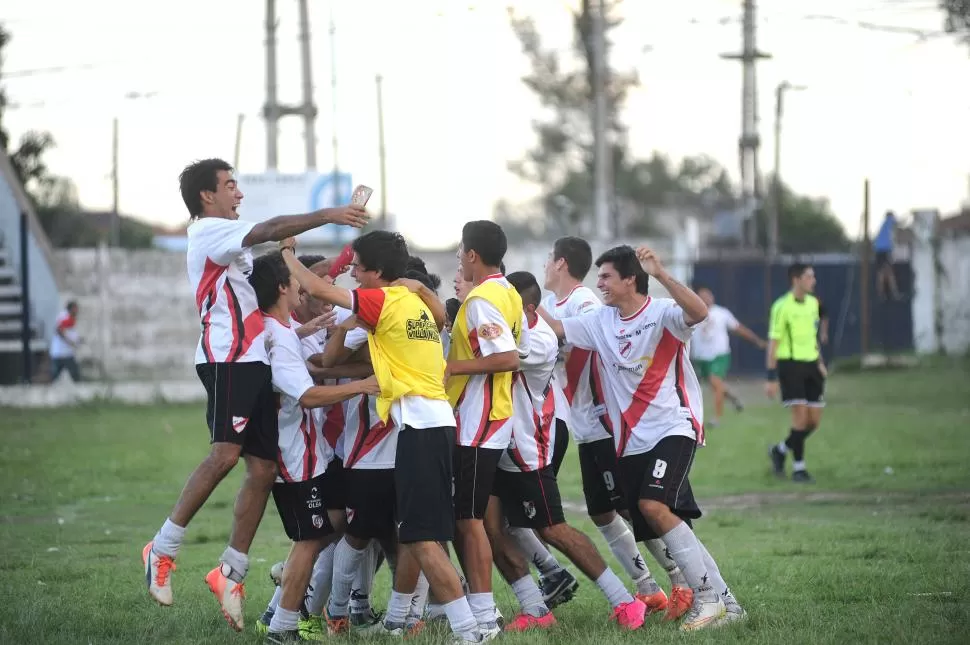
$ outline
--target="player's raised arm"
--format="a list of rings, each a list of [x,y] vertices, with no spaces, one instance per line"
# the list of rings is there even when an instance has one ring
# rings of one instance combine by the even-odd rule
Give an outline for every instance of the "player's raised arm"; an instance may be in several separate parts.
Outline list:
[[[684,319],[688,326],[693,326],[707,319],[708,312],[707,305],[693,290],[674,279],[667,271],[657,256],[649,248],[641,247],[636,250],[637,257],[644,271],[663,285],[675,302],[680,306],[684,313]]]
[[[353,298],[349,290],[336,286],[327,280],[316,275],[302,264],[296,257],[293,246],[289,242],[285,242],[281,250],[283,258],[287,266],[302,288],[312,296],[333,305],[349,309],[353,308]]]
[[[429,309],[437,326],[439,333],[443,328],[447,319],[446,309],[444,305],[433,291],[418,280],[407,278],[400,278],[392,283],[392,286],[403,286],[409,289],[413,293],[419,296],[424,303]]]
[[[369,220],[369,215],[363,207],[358,205],[349,205],[333,208],[322,209],[309,214],[297,215],[278,216],[256,224],[244,238],[243,247],[251,247],[264,242],[281,241],[327,224],[342,224],[361,229]]]
[[[553,317],[544,307],[541,306],[537,308],[536,312],[552,329],[560,341],[565,340],[565,331],[562,322]]]

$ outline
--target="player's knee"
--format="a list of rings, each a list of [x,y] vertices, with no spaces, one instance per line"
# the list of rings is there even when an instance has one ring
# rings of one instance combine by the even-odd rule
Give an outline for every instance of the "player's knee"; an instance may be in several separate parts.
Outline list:
[[[670,514],[670,510],[666,504],[657,500],[641,499],[638,502],[638,508],[645,519],[652,525],[662,521],[666,516]]]
[[[241,447],[235,444],[223,442],[219,442],[212,445],[210,452],[206,460],[209,466],[221,476],[228,474],[235,466],[238,461],[241,454]]]
[[[810,420],[805,424],[804,430],[806,433],[810,433],[817,429],[817,423],[814,422]]]
[[[277,466],[275,462],[246,455],[247,476],[252,482],[257,483],[267,488],[272,488],[277,475]]]

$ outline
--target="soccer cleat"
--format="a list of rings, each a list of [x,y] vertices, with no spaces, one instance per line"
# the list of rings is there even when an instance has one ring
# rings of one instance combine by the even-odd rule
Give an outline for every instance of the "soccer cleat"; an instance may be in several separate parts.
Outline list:
[[[149,595],[159,604],[163,606],[171,606],[173,602],[173,594],[171,584],[170,575],[176,568],[173,557],[156,554],[153,549],[153,540],[144,547],[142,555]]]
[[[406,625],[404,634],[405,638],[410,638],[418,636],[426,628],[426,623],[419,619],[414,619],[409,617]]]
[[[245,596],[244,584],[235,582],[226,575],[232,568],[224,563],[210,571],[206,576],[205,580],[210,590],[216,597],[220,605],[221,610],[230,627],[236,631],[242,631],[244,627],[244,613],[243,608]]]
[[[509,632],[522,632],[533,629],[548,629],[552,627],[556,624],[556,619],[550,611],[538,617],[523,613],[516,616],[504,627],[504,631]]]
[[[637,598],[646,606],[645,616],[649,616],[666,610],[668,606],[668,597],[662,589],[650,595],[642,594],[637,594]]]
[[[411,638],[415,637],[422,632],[425,626],[424,622],[419,620],[415,621],[410,620],[406,623],[399,623],[379,622],[379,629],[369,633],[380,633],[390,637],[401,638]]]
[[[544,602],[550,609],[570,601],[574,596],[579,585],[578,581],[567,569],[562,569],[541,580],[541,588]]]
[[[301,616],[298,621],[298,630],[301,637],[308,641],[324,641],[325,630],[322,617],[318,615],[308,615],[306,616]]]
[[[302,643],[309,643],[310,641],[303,638],[298,630],[293,630],[284,632],[268,632],[263,642],[266,645],[292,645]]]
[[[498,621],[492,621],[484,624],[479,624],[479,631],[481,635],[481,642],[485,642],[493,640],[499,636],[502,632],[502,628]]]
[[[686,614],[683,622],[681,625],[681,631],[695,631],[720,625],[726,613],[724,604],[719,597],[714,601],[699,601],[695,602],[690,611]]]
[[[644,624],[646,610],[646,606],[641,600],[634,598],[633,602],[623,603],[614,608],[610,620],[616,621],[621,628],[630,631],[638,629]]]
[[[786,455],[778,450],[777,445],[772,445],[768,453],[770,458],[773,472],[776,477],[784,478],[785,474],[785,463]]]
[[[746,612],[732,595],[721,596],[725,607],[725,612],[724,617],[720,620],[720,624],[727,624],[744,620],[747,616]]]
[[[271,567],[269,574],[270,578],[274,585],[278,587],[282,585],[282,578],[285,562],[278,562]]]
[[[351,612],[349,616],[349,623],[350,629],[353,633],[363,635],[380,632],[383,628],[383,615],[371,609],[367,612]]]
[[[687,587],[677,586],[673,586],[671,592],[663,619],[663,621],[675,621],[689,611],[693,603],[693,590]]]
[[[479,633],[475,632],[460,634],[452,632],[449,643],[451,645],[477,645],[485,641],[484,637]]]
[[[268,633],[274,611],[270,609],[267,609],[254,624],[254,629],[257,634],[264,635]]]
[[[792,477],[792,481],[796,483],[804,483],[808,484],[815,483],[815,479],[808,472],[804,470],[798,470],[793,472]]]
[[[348,633],[350,629],[348,616],[343,616],[333,617],[329,615],[329,608],[325,606],[323,616],[327,624],[327,631],[330,636]]]

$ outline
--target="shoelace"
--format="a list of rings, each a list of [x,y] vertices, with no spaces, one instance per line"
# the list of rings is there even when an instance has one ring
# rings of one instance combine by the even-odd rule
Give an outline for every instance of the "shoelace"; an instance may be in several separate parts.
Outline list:
[[[160,556],[156,566],[157,570],[155,581],[157,586],[162,587],[166,585],[171,572],[176,569],[174,561],[172,558],[165,556]]]

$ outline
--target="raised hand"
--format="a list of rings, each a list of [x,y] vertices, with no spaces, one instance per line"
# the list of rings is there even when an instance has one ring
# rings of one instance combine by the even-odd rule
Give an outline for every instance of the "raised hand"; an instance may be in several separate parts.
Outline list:
[[[351,204],[334,208],[323,209],[322,211],[328,223],[347,225],[356,228],[361,228],[369,222],[370,216],[363,206]]]

